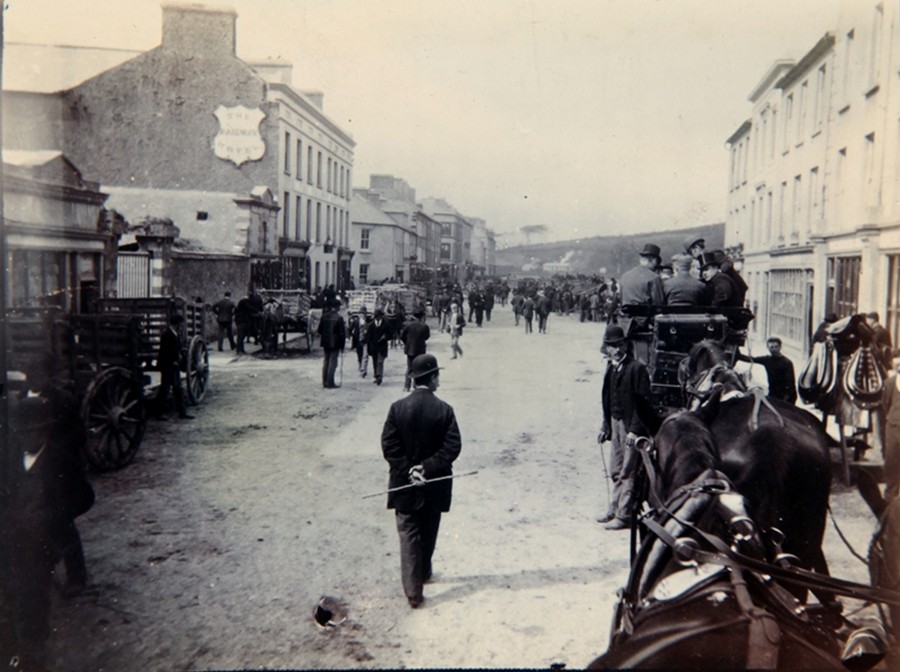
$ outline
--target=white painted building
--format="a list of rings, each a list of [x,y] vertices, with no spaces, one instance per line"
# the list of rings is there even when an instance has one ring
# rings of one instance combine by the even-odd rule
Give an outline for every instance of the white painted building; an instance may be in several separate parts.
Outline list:
[[[811,333],[829,311],[842,316],[877,309],[896,342],[900,333],[900,166],[900,110],[897,3],[844,0],[834,30],[827,33],[797,62],[776,61],[750,93],[751,115],[725,143],[730,153],[728,209],[725,231],[726,247],[743,250],[743,274],[750,287],[747,298],[757,317],[751,325],[751,346],[761,352],[767,335],[778,335],[784,340],[786,353],[802,362],[808,350]]]

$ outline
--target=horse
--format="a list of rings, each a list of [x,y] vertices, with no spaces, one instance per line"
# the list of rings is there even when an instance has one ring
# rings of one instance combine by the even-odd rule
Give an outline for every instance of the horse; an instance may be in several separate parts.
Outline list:
[[[710,405],[695,411],[682,410],[660,421],[653,440],[643,439],[642,451],[654,464],[650,488],[655,505],[642,519],[641,525],[647,529],[615,611],[609,649],[589,665],[588,669],[642,668],[647,669],[753,669],[782,667],[786,669],[843,669],[834,631],[811,616],[783,586],[771,580],[764,560],[769,554],[764,528],[758,528],[752,516],[750,502],[725,473],[718,447],[709,428],[718,412]],[[650,445],[655,453],[655,461],[650,458]]]
[[[717,342],[706,340],[694,345],[684,363],[683,373],[686,395],[693,399],[691,407],[709,405],[709,431],[720,452],[722,469],[749,502],[751,517],[766,528],[776,528],[784,535],[782,552],[793,555],[800,565],[827,575],[828,567],[821,547],[825,529],[831,480],[830,447],[834,442],[814,415],[792,404],[765,396],[760,388],[748,388],[730,366],[723,350]],[[651,430],[659,426],[659,418],[645,412]],[[833,599],[826,593],[818,596],[825,601]],[[770,551],[777,545],[772,541]],[[798,596],[804,592],[796,588]]]

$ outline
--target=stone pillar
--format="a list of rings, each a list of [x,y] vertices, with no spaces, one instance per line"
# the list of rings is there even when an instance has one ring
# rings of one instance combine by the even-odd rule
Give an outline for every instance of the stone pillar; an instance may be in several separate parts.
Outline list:
[[[175,239],[180,235],[180,231],[170,219],[147,218],[141,221],[139,225],[141,232],[136,234],[136,239],[141,249],[151,253],[151,279],[150,296],[157,297],[165,297],[172,296],[173,289],[172,272],[172,258]]]

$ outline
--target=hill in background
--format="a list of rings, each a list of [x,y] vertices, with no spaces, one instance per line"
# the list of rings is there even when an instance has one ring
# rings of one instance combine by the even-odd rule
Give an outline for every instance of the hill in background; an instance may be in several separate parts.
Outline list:
[[[596,274],[617,277],[638,263],[638,253],[647,242],[660,246],[664,263],[670,262],[672,255],[683,252],[683,242],[687,236],[696,234],[705,239],[707,249],[719,249],[724,247],[724,222],[679,230],[605,237],[601,236],[570,241],[562,241],[507,248],[496,252],[497,275],[530,275],[535,276],[543,274],[541,269],[544,263],[568,263],[570,273]]]

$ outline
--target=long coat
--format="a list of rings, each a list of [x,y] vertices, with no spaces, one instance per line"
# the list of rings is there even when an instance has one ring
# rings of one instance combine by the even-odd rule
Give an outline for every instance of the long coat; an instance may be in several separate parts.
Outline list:
[[[367,351],[370,356],[374,356],[379,353],[382,357],[387,357],[388,351],[388,343],[390,336],[387,320],[381,317],[380,324],[374,319],[368,323],[367,334],[366,332]]]
[[[344,350],[346,339],[346,333],[344,321],[338,312],[333,310],[329,310],[323,316],[318,325],[318,331],[323,349],[328,350]]]
[[[409,485],[409,469],[418,464],[423,465],[426,479],[452,475],[452,463],[459,455],[461,448],[461,438],[453,408],[428,389],[420,387],[407,396],[396,401],[391,405],[383,429],[381,439],[383,454],[389,465],[389,489]],[[452,479],[441,481],[388,494],[387,507],[405,513],[411,513],[427,502],[442,512],[449,511],[452,497]]]
[[[409,357],[413,357],[426,353],[426,342],[430,337],[430,328],[422,321],[416,320],[405,325],[400,332],[400,338],[404,345],[405,354]]]
[[[636,408],[636,398],[641,395],[645,400],[649,400],[651,395],[649,375],[645,366],[641,362],[628,355],[617,372],[615,364],[609,363],[604,378],[602,392],[602,400],[603,422],[606,427],[611,427],[612,409],[615,400],[622,408],[623,421],[627,430],[637,435],[647,435],[647,431],[639,418]]]

